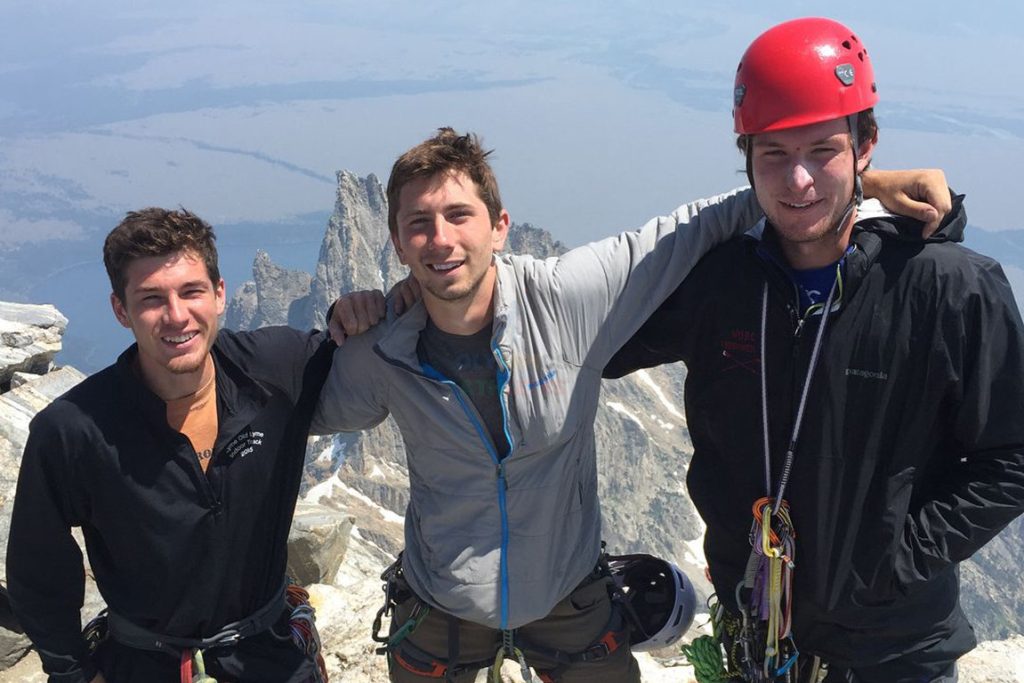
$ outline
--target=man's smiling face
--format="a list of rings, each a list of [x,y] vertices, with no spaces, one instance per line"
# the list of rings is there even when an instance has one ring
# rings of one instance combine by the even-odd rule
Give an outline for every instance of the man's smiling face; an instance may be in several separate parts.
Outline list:
[[[152,387],[172,385],[187,376],[202,372],[218,331],[218,318],[225,309],[224,283],[222,279],[215,283],[211,280],[203,261],[195,252],[185,250],[162,256],[144,257],[133,260],[126,269],[126,283],[124,301],[111,294],[111,301],[115,315],[121,324],[132,331],[138,345],[140,369]]]

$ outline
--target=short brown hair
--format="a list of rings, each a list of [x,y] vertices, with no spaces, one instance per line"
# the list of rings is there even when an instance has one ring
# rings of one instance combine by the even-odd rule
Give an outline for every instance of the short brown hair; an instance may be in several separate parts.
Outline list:
[[[465,173],[476,185],[479,196],[487,208],[492,225],[497,224],[503,208],[496,178],[487,160],[492,151],[483,149],[479,137],[471,133],[460,135],[449,127],[441,127],[435,136],[408,150],[397,159],[392,168],[386,191],[389,204],[388,222],[390,233],[397,234],[397,215],[399,208],[399,198],[402,188],[411,181],[443,174]]]
[[[104,262],[114,295],[124,303],[127,280],[127,269],[130,262],[138,258],[169,255],[185,250],[195,252],[203,261],[210,279],[215,284],[220,281],[215,235],[211,226],[196,215],[184,209],[170,210],[154,207],[150,207],[136,211],[128,212],[125,217],[106,237],[103,250]]]

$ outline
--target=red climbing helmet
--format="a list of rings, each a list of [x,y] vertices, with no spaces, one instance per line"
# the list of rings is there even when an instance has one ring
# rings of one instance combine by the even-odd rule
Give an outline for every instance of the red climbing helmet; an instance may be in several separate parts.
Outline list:
[[[735,80],[733,113],[735,132],[741,134],[755,134],[812,124],[847,116],[873,107],[878,101],[873,69],[865,47],[850,29],[836,21],[824,18],[801,18],[782,23],[766,31],[751,43],[738,66]]]

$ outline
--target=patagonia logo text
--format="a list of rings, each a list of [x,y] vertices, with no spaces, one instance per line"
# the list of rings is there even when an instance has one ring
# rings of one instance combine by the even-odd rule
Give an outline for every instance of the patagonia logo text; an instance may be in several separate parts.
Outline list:
[[[852,368],[847,368],[845,372],[846,376],[852,376],[867,379],[879,380],[884,381],[888,379],[888,374],[883,371],[877,371]]]

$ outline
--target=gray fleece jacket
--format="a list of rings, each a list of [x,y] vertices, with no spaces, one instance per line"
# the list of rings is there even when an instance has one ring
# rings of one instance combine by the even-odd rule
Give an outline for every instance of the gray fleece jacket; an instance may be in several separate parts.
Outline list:
[[[509,454],[501,461],[473,403],[454,383],[420,366],[415,347],[428,316],[421,302],[400,318],[392,316],[368,333],[350,339],[337,351],[312,428],[318,433],[364,429],[380,423],[389,413],[397,420],[406,448],[410,481],[410,499],[405,520],[404,574],[415,592],[429,604],[449,614],[493,628],[513,629],[546,616],[595,566],[600,550],[601,520],[597,489],[594,426],[604,366],[712,247],[748,230],[761,215],[752,191],[740,191],[684,205],[670,215],[653,219],[640,229],[574,249],[560,257],[541,260],[527,256],[496,256],[497,275],[491,347],[499,369],[498,382]]]

